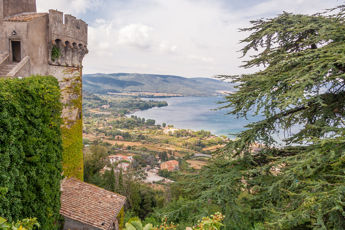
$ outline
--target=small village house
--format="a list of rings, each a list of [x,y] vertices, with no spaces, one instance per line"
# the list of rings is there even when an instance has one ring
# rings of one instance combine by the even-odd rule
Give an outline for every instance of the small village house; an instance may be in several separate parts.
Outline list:
[[[123,216],[121,215],[126,199],[125,197],[90,184],[72,178],[62,181],[61,188],[62,193],[61,198],[61,205],[60,214],[65,218],[64,230],[70,229],[79,230],[119,230],[119,222],[123,222]]]
[[[173,171],[178,169],[179,167],[179,162],[175,160],[172,160],[165,162],[160,165],[160,169],[162,170],[167,169],[169,171]]]
[[[121,163],[117,166],[122,169],[122,171],[126,172],[127,171],[130,169],[130,164],[128,163]]]
[[[113,155],[109,156],[110,163],[113,163],[125,160],[125,161],[132,162],[133,160],[132,156],[116,155]]]
[[[101,108],[104,109],[109,109],[110,107],[110,105],[102,105]]]

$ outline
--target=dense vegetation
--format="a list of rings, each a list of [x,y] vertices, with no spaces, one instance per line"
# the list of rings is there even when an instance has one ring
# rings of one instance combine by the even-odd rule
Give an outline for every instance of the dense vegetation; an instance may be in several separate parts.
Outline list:
[[[194,131],[185,129],[170,131],[164,134],[161,125],[155,124],[155,120],[141,118],[133,115],[129,118],[109,115],[100,115],[90,114],[89,117],[84,117],[84,133],[87,134],[95,135],[99,138],[104,136],[108,140],[115,140],[115,136],[122,136],[124,141],[140,142],[143,144],[148,144],[171,145],[180,150],[179,152],[188,152],[192,155],[194,151],[202,153],[210,153],[210,150],[204,150],[205,147],[210,147],[220,145],[228,138],[225,136],[217,137],[212,135],[210,131]],[[84,144],[89,144],[89,140],[84,138]]]
[[[43,229],[58,229],[57,223],[60,219],[59,208],[60,210],[60,182],[62,178],[62,142],[60,126],[62,125],[61,113],[62,105],[59,101],[61,95],[58,81],[53,77],[32,76],[24,79],[0,79],[0,176],[0,216],[6,219],[10,222],[19,220],[30,217],[36,217],[39,221]]]
[[[312,15],[303,15],[284,13],[272,19],[262,19],[250,22],[254,26],[241,30],[252,33],[241,42],[245,44],[242,50],[244,56],[253,51],[258,53],[243,63],[243,68],[260,66],[264,69],[256,73],[237,76],[218,76],[223,79],[230,80],[236,85],[236,92],[225,97],[222,108],[231,108],[230,114],[245,118],[251,110],[256,115],[263,116],[263,120],[246,125],[246,130],[239,133],[236,140],[230,141],[223,148],[213,153],[212,161],[200,170],[185,170],[170,172],[161,169],[158,174],[167,178],[173,178],[174,182],[164,190],[164,206],[159,205],[145,218],[145,222],[157,223],[165,214],[169,222],[180,223],[179,230],[192,225],[202,217],[219,211],[225,215],[224,223],[227,229],[312,229],[316,230],[335,229],[345,229],[344,209],[345,184],[344,180],[345,132],[344,114],[345,92],[345,26],[345,5],[324,12]],[[190,132],[181,131],[168,134],[171,137],[185,137]],[[141,125],[138,118],[132,117],[133,125]],[[195,142],[207,146],[204,140]],[[120,119],[118,124],[113,124],[119,126],[124,123]],[[197,135],[209,135],[206,131]],[[166,158],[161,152],[160,157]]]
[[[225,214],[226,229],[345,229],[344,209],[345,181],[344,164],[345,148],[344,130],[345,76],[345,35],[344,18],[345,6],[341,6],[321,14],[310,15],[299,15],[284,13],[274,18],[252,21],[253,27],[241,30],[253,33],[241,42],[246,44],[242,50],[244,56],[253,49],[258,52],[242,66],[248,68],[259,65],[267,67],[260,72],[239,76],[220,76],[239,84],[236,93],[226,97],[223,107],[232,108],[231,113],[244,118],[249,111],[253,110],[264,115],[265,119],[248,125],[246,130],[237,135],[238,139],[228,143],[226,147],[216,153],[213,163],[203,168],[197,175],[181,175],[181,179],[174,186],[176,200],[167,205],[165,210],[171,220],[178,221],[192,220],[213,206]],[[249,149],[257,141],[261,146],[261,151],[255,154]],[[283,129],[282,142],[278,142],[276,137]]]
[[[111,165],[108,159],[108,151],[106,147],[96,145],[91,146],[91,153],[86,155],[84,161],[84,181],[98,186],[113,192],[119,193],[127,198],[125,206],[125,210],[129,210],[130,215],[138,216],[143,219],[154,211],[152,209],[158,206],[162,207],[164,199],[163,195],[163,191],[157,191],[146,185],[141,183],[134,177],[132,173],[128,173],[124,174],[121,169],[115,172],[114,169],[117,165]],[[110,167],[111,170],[101,170],[106,166]],[[153,157],[155,162],[155,157]]]
[[[132,97],[128,97],[106,96],[108,97],[103,96],[102,98],[96,95],[86,91],[83,91],[83,111],[85,116],[89,116],[93,114],[89,112],[90,109],[101,108],[100,113],[101,112],[105,112],[112,113],[116,115],[120,114],[121,115],[127,114],[133,111],[138,110],[144,110],[149,109],[155,107],[162,107],[168,105],[166,101],[141,100],[138,96]],[[104,109],[100,107],[103,105],[109,105],[109,108]]]
[[[232,91],[234,84],[225,83],[215,79],[191,78],[187,79],[179,76],[163,75],[135,74],[118,73],[114,74],[90,74],[84,75],[83,79],[84,89],[93,93],[104,94],[109,92],[116,93],[143,92],[177,94],[185,96],[211,96],[218,94],[217,90]]]

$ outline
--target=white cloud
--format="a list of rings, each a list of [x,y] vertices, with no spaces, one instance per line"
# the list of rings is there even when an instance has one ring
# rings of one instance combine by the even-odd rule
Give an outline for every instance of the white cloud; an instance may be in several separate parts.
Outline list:
[[[119,30],[119,36],[118,34],[119,43],[124,44],[135,47],[141,49],[146,49],[150,48],[153,44],[153,30],[151,27],[138,23],[140,24],[130,24],[124,27]]]
[[[212,58],[202,57],[204,56],[193,55],[189,55],[189,57],[188,58],[193,61],[198,63],[211,64],[215,64],[215,62]]]
[[[61,0],[57,1],[37,0],[38,11],[46,12],[50,9],[55,9],[75,15],[82,14],[82,18],[92,15],[89,19],[89,52],[84,61],[84,73],[105,72],[130,72],[164,74],[178,75],[186,77],[211,77],[217,74],[227,74],[232,75],[253,72],[253,68],[249,70],[239,68],[243,59],[238,59],[242,55],[237,52],[245,44],[239,44],[240,40],[246,37],[249,33],[239,33],[238,28],[250,27],[249,21],[264,17],[271,18],[284,11],[297,13],[312,14],[340,4],[338,0],[263,0],[251,5],[244,5],[240,8],[234,8],[238,2],[244,0],[176,0],[172,1],[162,0],[132,0],[128,1],[112,0]]]
[[[192,36],[191,39],[192,43],[198,48],[206,49],[204,48],[210,48],[210,46],[205,43],[205,42],[198,38],[194,36]]]
[[[99,58],[105,58],[109,59],[109,58],[113,57],[113,53],[115,48],[115,44],[114,46],[115,41],[112,42],[110,38],[112,37],[112,31],[113,31],[112,27],[113,23],[111,22],[106,21],[102,19],[97,19],[94,25],[95,26],[89,26],[88,33],[88,48],[92,54],[97,60],[102,60]]]
[[[177,54],[178,47],[175,45],[171,45],[170,42],[165,40],[160,43],[159,48],[162,53],[171,54]]]

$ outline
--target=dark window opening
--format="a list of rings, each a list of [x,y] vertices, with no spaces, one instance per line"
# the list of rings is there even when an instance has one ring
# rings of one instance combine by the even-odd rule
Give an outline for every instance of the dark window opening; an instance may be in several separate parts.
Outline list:
[[[20,62],[21,60],[21,46],[20,41],[11,41],[12,50],[13,62]]]

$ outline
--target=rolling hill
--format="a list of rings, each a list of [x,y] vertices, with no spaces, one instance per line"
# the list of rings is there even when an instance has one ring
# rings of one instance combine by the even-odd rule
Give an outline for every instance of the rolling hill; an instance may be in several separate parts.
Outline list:
[[[221,94],[216,91],[234,91],[234,84],[220,81],[216,79],[202,78],[186,78],[178,76],[168,75],[141,74],[133,73],[120,73],[106,74],[99,73],[95,74],[83,74],[83,89],[90,92],[99,94],[116,93],[148,92],[155,93],[179,94],[185,96],[211,96]]]

